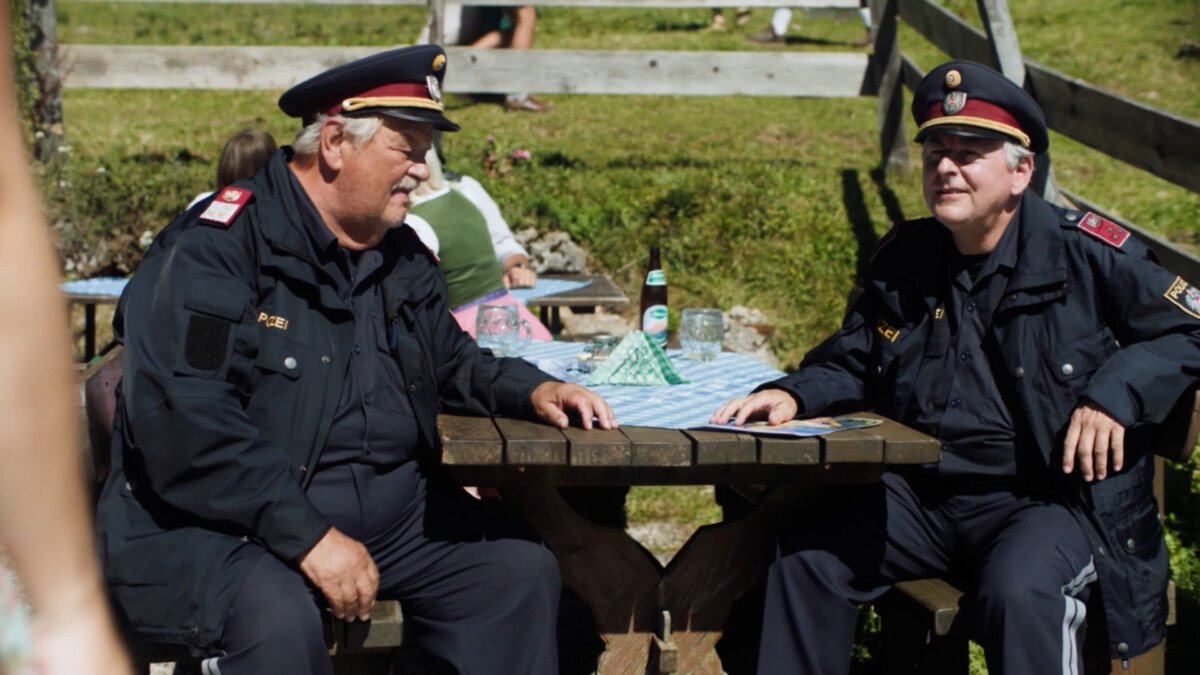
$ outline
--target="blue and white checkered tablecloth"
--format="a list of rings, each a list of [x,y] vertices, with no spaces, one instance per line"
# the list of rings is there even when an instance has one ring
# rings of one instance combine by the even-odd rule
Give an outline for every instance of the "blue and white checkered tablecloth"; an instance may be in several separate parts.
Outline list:
[[[107,277],[65,282],[60,284],[61,290],[66,293],[85,295],[108,296],[119,296],[130,279],[124,278]],[[591,281],[578,281],[558,279],[539,279],[533,288],[510,289],[510,294],[517,298],[521,303],[526,304],[531,299],[568,292],[587,286]]]
[[[103,277],[90,279],[65,282],[60,283],[60,288],[64,293],[84,295],[107,296],[120,296],[129,281],[127,278],[113,277]]]
[[[527,304],[529,300],[546,296],[569,292],[589,285],[592,281],[579,281],[559,279],[538,278],[534,287],[510,289],[509,293],[516,298],[523,304]]]
[[[685,361],[680,350],[668,349],[667,354],[677,371],[692,383],[681,385],[639,386],[600,385],[590,388],[605,398],[614,412],[618,423],[624,425],[683,429],[707,425],[709,416],[726,400],[747,394],[759,384],[782,377],[785,373],[761,363],[743,354],[723,352],[712,362]],[[587,343],[534,341],[520,355],[555,375],[576,355],[587,351]]]

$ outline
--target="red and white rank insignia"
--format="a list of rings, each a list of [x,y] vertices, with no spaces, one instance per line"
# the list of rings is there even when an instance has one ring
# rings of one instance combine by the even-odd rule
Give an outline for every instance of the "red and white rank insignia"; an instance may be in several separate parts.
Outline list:
[[[1116,248],[1121,248],[1130,235],[1129,231],[1112,222],[1101,217],[1089,211],[1079,222],[1079,228],[1085,232]]]
[[[243,188],[227,187],[216,196],[208,207],[199,217],[202,220],[218,223],[226,226],[230,225],[233,220],[252,195],[250,191]]]
[[[1180,277],[1177,277],[1164,294],[1166,298],[1192,317],[1200,319],[1200,290],[1192,286]]]

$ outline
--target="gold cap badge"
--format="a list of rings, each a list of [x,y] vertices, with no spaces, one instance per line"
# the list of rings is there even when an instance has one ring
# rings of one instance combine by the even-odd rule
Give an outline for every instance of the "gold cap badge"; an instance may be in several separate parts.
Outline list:
[[[445,66],[446,62],[446,58],[444,54],[438,54],[434,59],[431,65],[431,68],[434,73],[440,72]]]
[[[951,88],[954,88],[960,85],[962,81],[962,75],[958,70],[952,69],[946,73],[945,80],[946,85]]]

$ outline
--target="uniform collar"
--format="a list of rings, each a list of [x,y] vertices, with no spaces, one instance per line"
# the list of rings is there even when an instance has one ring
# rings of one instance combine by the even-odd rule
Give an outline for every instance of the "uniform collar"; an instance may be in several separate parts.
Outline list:
[[[1017,243],[1021,226],[1021,210],[1018,206],[993,250],[986,254],[986,259],[973,278],[966,279],[965,288],[970,289],[986,278],[1002,269],[1010,273],[1017,265]],[[945,246],[944,262],[947,280],[952,283],[959,279],[966,262],[970,257],[958,251],[952,237],[948,237]]]
[[[1018,213],[1021,225],[1018,231],[1013,253],[1015,257],[1014,275],[1009,285],[1009,291],[1059,284],[1066,281],[1067,267],[1064,236],[1060,224],[1063,215],[1031,190],[1026,189]]]

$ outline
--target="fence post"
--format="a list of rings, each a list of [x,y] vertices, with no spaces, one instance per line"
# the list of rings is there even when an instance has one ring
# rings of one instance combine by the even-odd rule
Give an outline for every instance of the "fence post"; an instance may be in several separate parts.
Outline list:
[[[871,27],[874,50],[872,64],[877,100],[877,117],[879,128],[882,167],[888,171],[897,171],[906,169],[908,165],[908,142],[905,134],[904,111],[902,91],[903,85],[896,27],[897,15],[896,0],[870,0]]]
[[[1008,8],[1006,0],[977,0],[980,15],[994,55],[1001,72],[1009,79],[1022,87],[1026,87],[1026,74],[1023,58]],[[1062,199],[1050,163],[1049,151],[1035,157],[1034,175],[1030,186],[1046,200],[1061,205]]]
[[[429,0],[429,10],[430,22],[429,43],[445,46],[445,36],[444,32],[445,20],[445,0]]]

